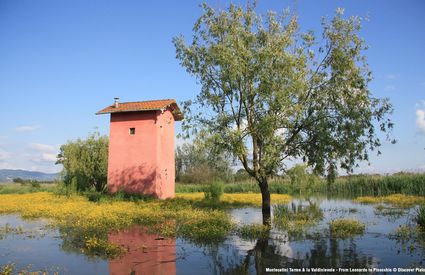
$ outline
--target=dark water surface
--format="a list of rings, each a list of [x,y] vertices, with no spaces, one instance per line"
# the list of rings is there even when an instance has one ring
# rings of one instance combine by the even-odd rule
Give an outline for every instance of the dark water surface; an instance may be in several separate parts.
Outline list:
[[[74,249],[67,249],[57,230],[45,227],[46,222],[42,220],[26,221],[15,215],[0,216],[0,228],[4,228],[7,224],[14,228],[21,225],[24,230],[0,234],[0,266],[10,263],[15,263],[18,270],[26,268],[32,270],[46,270],[50,274],[57,272],[61,274],[232,274],[266,274],[266,268],[338,268],[403,268],[424,266],[425,252],[422,242],[415,239],[401,241],[390,237],[399,226],[413,223],[416,208],[397,211],[390,215],[377,211],[373,205],[363,205],[346,200],[324,199],[310,199],[319,205],[325,216],[318,224],[299,234],[292,234],[273,228],[268,239],[252,240],[245,240],[235,235],[230,235],[223,243],[211,245],[194,244],[182,239],[163,239],[158,235],[145,233],[142,229],[136,227],[109,235],[109,240],[126,247],[128,252],[123,257],[112,260],[106,260],[88,257]],[[329,230],[329,222],[334,219],[352,217],[366,224],[366,230],[363,235],[344,239],[331,237]],[[234,221],[240,224],[262,223],[261,208],[239,208],[230,211]],[[294,204],[306,202],[297,199]]]

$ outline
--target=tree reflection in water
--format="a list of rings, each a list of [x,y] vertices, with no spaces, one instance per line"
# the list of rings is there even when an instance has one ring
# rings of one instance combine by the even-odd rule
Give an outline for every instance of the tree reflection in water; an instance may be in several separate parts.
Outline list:
[[[376,259],[369,255],[358,253],[355,239],[337,239],[323,236],[319,238],[294,241],[292,248],[290,242],[274,238],[273,233],[271,238],[263,238],[253,242],[243,241],[237,237],[231,238],[223,244],[207,245],[199,247],[204,251],[203,261],[208,262],[209,270],[197,270],[202,264],[182,259],[182,264],[192,266],[192,271],[207,272],[213,274],[266,274],[266,268],[285,268],[289,267],[296,268],[310,267],[319,268],[341,267],[346,268],[361,268],[377,266]],[[109,261],[110,274],[165,274],[169,275],[179,273],[175,263],[181,259],[176,259],[176,240],[168,239],[162,239],[158,234],[149,234],[137,227],[136,228],[115,233],[109,235],[109,240],[126,248],[128,252],[122,257]],[[185,245],[195,247],[195,245],[187,243]]]
[[[241,261],[239,265],[226,269],[221,269],[219,273],[224,274],[266,274],[266,268],[307,268],[328,268],[332,267],[336,268],[340,267],[347,268],[364,268],[377,266],[377,262],[375,258],[369,255],[358,253],[355,241],[352,239],[341,240],[343,239],[323,238],[313,241],[311,247],[297,253],[293,254],[289,243],[267,238],[262,239],[258,239],[253,248],[247,252],[245,258]],[[219,266],[223,266],[223,262],[219,263],[215,261]],[[226,266],[232,266],[230,263]]]

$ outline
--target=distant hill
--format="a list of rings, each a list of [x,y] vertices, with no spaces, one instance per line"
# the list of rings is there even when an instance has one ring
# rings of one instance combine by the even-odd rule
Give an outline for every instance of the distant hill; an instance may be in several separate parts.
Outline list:
[[[46,173],[34,171],[20,170],[21,169],[16,170],[8,169],[0,169],[0,182],[9,182],[13,180],[15,178],[21,178],[27,180],[49,181],[53,181],[59,177],[59,173]]]

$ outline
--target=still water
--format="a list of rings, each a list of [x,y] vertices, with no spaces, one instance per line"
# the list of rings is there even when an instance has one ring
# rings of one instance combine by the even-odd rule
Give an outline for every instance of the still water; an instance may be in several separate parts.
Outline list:
[[[318,204],[325,215],[321,221],[301,234],[292,234],[273,228],[268,239],[252,240],[245,240],[235,235],[230,235],[223,243],[211,245],[194,244],[183,239],[165,239],[158,235],[145,233],[143,229],[136,227],[126,230],[109,234],[109,240],[126,248],[127,252],[124,256],[110,261],[86,256],[75,249],[70,248],[61,238],[57,229],[46,227],[46,221],[40,220],[32,221],[22,220],[19,216],[13,215],[0,216],[0,227],[22,228],[21,230],[0,234],[0,266],[13,262],[18,270],[46,271],[50,274],[56,273],[61,274],[233,274],[266,274],[266,268],[319,268],[339,267],[348,268],[381,268],[422,267],[425,263],[425,251],[422,240],[414,239],[400,241],[391,236],[399,226],[413,223],[416,208],[406,209],[397,209],[390,214],[380,212],[372,205],[363,205],[346,200],[326,199],[310,199]],[[352,217],[366,224],[366,232],[362,235],[344,239],[330,237],[329,222],[334,219]],[[240,208],[230,210],[233,220],[239,224],[262,223],[261,208]],[[306,203],[298,199],[295,203]]]

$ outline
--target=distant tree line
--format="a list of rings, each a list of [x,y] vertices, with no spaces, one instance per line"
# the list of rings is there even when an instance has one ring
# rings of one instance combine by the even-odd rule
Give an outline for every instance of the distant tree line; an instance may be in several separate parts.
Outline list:
[[[176,182],[195,183],[207,183],[215,180],[228,181],[232,175],[231,163],[232,164],[231,158],[222,152],[215,150],[214,146],[212,146],[204,136],[199,136],[190,143],[185,143],[182,145],[177,147],[175,153],[176,177]]]
[[[25,179],[18,177],[17,178],[13,178],[13,182],[16,183],[18,183],[22,185],[29,184],[33,187],[40,187],[41,183],[53,183],[53,181],[40,181],[32,179]]]

